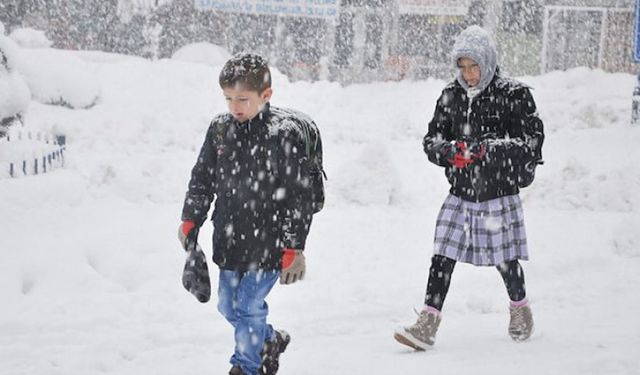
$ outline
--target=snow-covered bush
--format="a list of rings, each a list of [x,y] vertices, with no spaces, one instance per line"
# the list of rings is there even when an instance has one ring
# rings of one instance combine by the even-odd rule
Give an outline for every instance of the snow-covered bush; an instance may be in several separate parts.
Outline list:
[[[79,58],[61,50],[38,48],[40,49],[22,49],[23,58],[18,68],[25,77],[30,89],[34,100],[46,104],[60,105],[75,109],[91,107],[99,101],[100,93],[100,88],[87,63]]]
[[[8,38],[0,34],[0,121],[24,112],[28,106],[30,98],[30,91],[22,76],[16,70],[16,61],[18,60],[19,48]]]

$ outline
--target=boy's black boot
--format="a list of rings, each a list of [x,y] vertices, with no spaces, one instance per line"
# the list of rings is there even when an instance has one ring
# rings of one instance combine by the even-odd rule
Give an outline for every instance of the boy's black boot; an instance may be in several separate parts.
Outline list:
[[[262,358],[262,364],[259,373],[261,375],[275,375],[279,368],[279,357],[285,350],[291,339],[289,334],[285,331],[281,330],[279,331],[275,331],[275,338],[273,341],[269,341],[264,344],[261,354]]]
[[[245,375],[241,368],[239,366],[235,365],[230,369],[229,374],[230,375]]]

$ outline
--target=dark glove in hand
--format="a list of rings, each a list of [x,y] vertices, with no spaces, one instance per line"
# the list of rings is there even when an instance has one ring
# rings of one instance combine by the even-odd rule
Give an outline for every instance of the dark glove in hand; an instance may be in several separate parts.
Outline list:
[[[205,254],[196,242],[194,249],[187,251],[187,257],[184,268],[182,278],[182,283],[185,289],[195,296],[199,302],[204,303],[209,301],[211,293],[211,286],[207,263]]]

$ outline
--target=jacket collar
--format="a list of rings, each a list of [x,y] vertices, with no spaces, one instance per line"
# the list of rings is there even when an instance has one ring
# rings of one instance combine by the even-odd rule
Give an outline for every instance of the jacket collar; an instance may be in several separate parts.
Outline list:
[[[264,124],[268,118],[268,116],[270,113],[270,104],[271,103],[267,102],[256,116],[255,115],[252,119],[241,122],[234,119],[235,125],[240,128],[249,127],[250,130],[255,125]]]

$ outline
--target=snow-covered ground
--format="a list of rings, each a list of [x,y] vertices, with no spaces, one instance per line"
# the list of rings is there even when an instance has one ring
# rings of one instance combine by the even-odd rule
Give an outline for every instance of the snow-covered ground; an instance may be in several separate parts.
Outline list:
[[[444,81],[378,83],[343,87],[335,83],[290,83],[280,75],[275,76],[273,104],[306,111],[320,126],[325,146],[325,166],[328,176],[326,209],[315,217],[307,248],[308,277],[304,282],[275,288],[269,298],[272,324],[289,330],[294,340],[282,358],[281,374],[323,375],[354,374],[384,375],[393,374],[640,374],[640,166],[640,129],[629,125],[634,76],[579,69],[520,79],[531,85],[546,127],[545,165],[539,168],[535,184],[522,192],[532,260],[523,264],[537,329],[530,342],[513,343],[507,335],[508,302],[500,276],[494,269],[457,265],[435,348],[417,354],[393,341],[393,329],[416,321],[413,307],[422,305],[436,214],[448,188],[441,169],[428,163],[420,142]],[[74,61],[65,73],[71,80],[78,66],[88,96],[99,91],[99,100],[89,109],[73,109],[32,101],[24,119],[28,128],[67,135],[66,167],[47,174],[10,179],[0,170],[0,297],[0,375],[151,374],[227,374],[233,342],[231,329],[215,309],[216,298],[202,306],[180,284],[184,255],[175,236],[187,181],[211,116],[226,109],[217,82],[219,67],[176,60],[151,61],[97,52],[38,51],[41,57],[28,62],[57,77],[41,78],[46,83],[60,81],[62,63],[47,70],[47,61]],[[200,240],[209,254],[211,227],[207,223]]]

